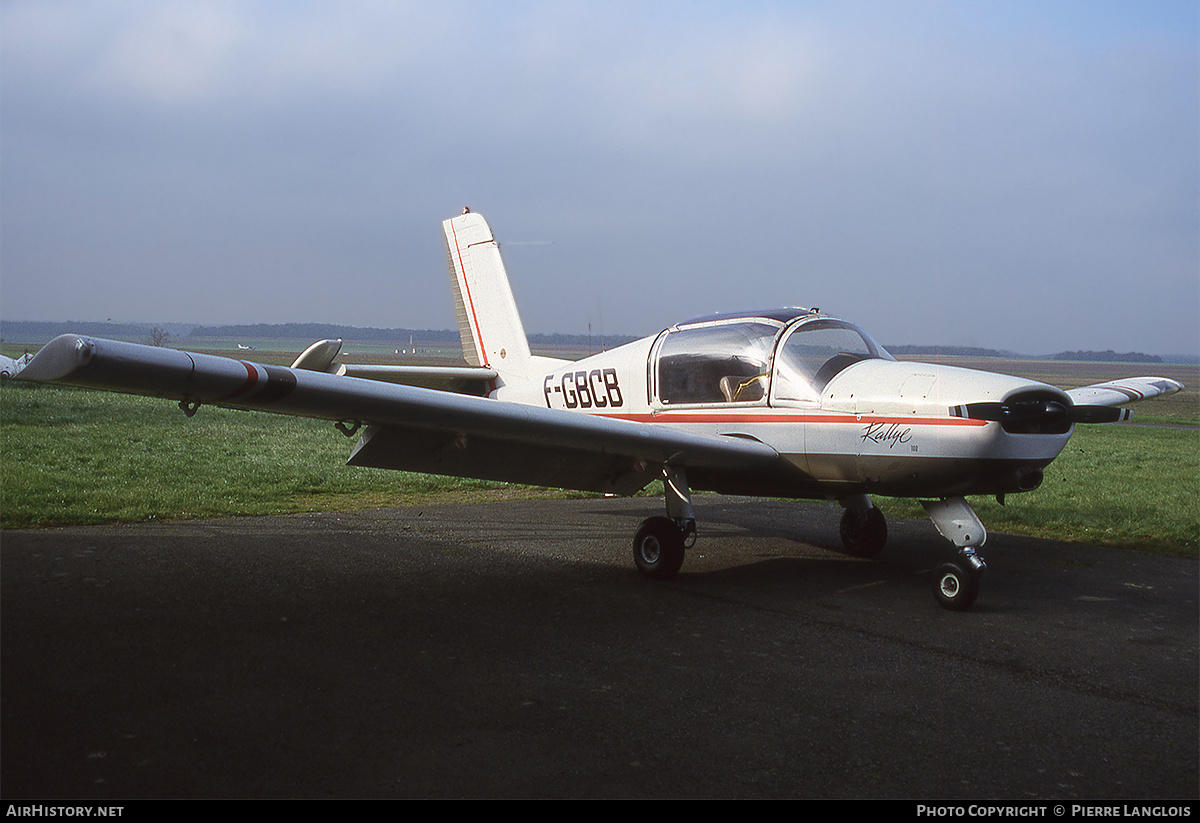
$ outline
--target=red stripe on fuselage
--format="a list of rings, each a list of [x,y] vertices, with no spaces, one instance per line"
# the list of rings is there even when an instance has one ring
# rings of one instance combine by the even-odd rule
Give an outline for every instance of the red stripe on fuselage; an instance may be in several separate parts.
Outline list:
[[[724,413],[698,412],[663,412],[656,414],[602,414],[596,415],[636,422],[663,423],[874,423],[891,423],[932,426],[965,426],[974,427],[987,425],[989,421],[966,418],[914,417],[865,414],[861,415],[838,413],[825,414],[815,413],[782,414],[778,413],[748,414],[741,412]]]

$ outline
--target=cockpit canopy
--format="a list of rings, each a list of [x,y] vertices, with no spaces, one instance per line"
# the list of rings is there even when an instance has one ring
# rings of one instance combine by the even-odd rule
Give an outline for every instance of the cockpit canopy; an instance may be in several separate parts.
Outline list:
[[[817,401],[825,385],[843,369],[863,359],[894,359],[864,332],[852,324],[803,309],[708,318],[676,326],[662,334],[652,355],[656,397],[663,405],[738,403]]]

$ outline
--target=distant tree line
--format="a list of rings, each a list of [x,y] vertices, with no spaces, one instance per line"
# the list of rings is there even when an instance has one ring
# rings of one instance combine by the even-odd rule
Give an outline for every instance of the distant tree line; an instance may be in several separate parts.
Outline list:
[[[151,333],[151,324],[134,324],[88,321],[2,321],[0,325],[0,333],[5,341],[11,342],[32,343],[45,342],[60,334],[73,333],[113,339],[142,342]]]
[[[442,330],[362,327],[309,323],[261,324],[217,326],[190,326],[183,324],[165,324],[161,325],[83,321],[1,321],[0,340],[11,343],[40,344],[59,334],[68,332],[114,339],[186,347],[186,339],[217,338],[251,339],[260,338],[311,340],[338,338],[345,340],[386,342],[407,341],[410,336],[424,344],[435,343],[457,344],[461,338],[455,329]],[[886,347],[891,354],[907,356],[938,355],[986,358],[1060,360],[1067,361],[1141,363],[1163,363],[1163,357],[1138,352],[1120,353],[1112,351],[1070,351],[1040,356],[976,347],[947,346],[890,345]],[[560,334],[529,334],[530,344],[543,347],[590,346],[598,349],[615,347],[638,339],[628,335]],[[1195,362],[1195,358],[1189,357],[1183,362]]]
[[[891,354],[909,356],[930,354],[952,356],[1069,361],[1142,363],[1163,363],[1162,357],[1137,352],[1118,353],[1111,350],[1101,351],[1071,351],[1048,355],[1033,356],[1009,351],[971,347],[901,345],[903,346],[885,346]]]
[[[284,324],[261,324],[214,326],[198,326],[192,329],[188,336],[194,338],[250,338],[303,339],[308,340],[338,338],[349,340],[387,342],[419,336],[425,342],[458,341],[460,336],[456,330],[440,330],[388,329],[309,323],[288,323]]]
[[[1008,351],[974,347],[947,346],[889,345],[885,347],[890,354],[897,355],[918,355],[927,354],[970,357],[988,357],[997,358],[1020,359],[1028,356]]]
[[[1118,353],[1111,350],[1104,351],[1075,351],[1065,352],[1054,355],[1049,359],[1067,361],[1107,362],[1146,363],[1159,363],[1163,362],[1161,357],[1138,352]]]
[[[307,340],[337,338],[360,341],[387,342],[407,339],[411,336],[423,342],[459,342],[460,336],[458,330],[440,330],[393,328],[388,329],[320,324],[290,323],[286,324],[262,324],[194,327],[188,336],[194,338],[246,338],[303,339]],[[531,344],[546,346],[587,345],[617,346],[635,340],[635,336],[560,334],[533,334],[527,336]]]

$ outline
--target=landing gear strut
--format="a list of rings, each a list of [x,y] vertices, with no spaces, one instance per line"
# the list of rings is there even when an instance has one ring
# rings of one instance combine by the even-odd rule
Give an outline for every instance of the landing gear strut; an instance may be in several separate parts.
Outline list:
[[[640,526],[633,541],[633,553],[636,566],[640,572],[648,577],[661,580],[673,577],[681,567],[686,549],[694,542],[696,531],[695,518],[684,468],[667,465],[663,470],[667,516],[648,517]]]
[[[846,509],[840,522],[840,536],[847,553],[857,557],[867,558],[876,556],[883,548],[887,539],[887,528],[886,519],[880,510],[874,507],[866,496],[862,495],[842,501]]]

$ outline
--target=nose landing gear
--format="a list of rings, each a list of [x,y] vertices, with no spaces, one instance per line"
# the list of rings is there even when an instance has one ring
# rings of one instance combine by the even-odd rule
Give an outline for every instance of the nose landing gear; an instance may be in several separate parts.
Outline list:
[[[959,547],[959,556],[955,561],[942,564],[935,570],[932,583],[934,596],[938,603],[948,609],[964,612],[973,605],[979,592],[979,579],[987,566],[974,550],[986,541],[986,529],[968,503],[961,496],[938,501],[921,501],[922,505],[941,534]]]

